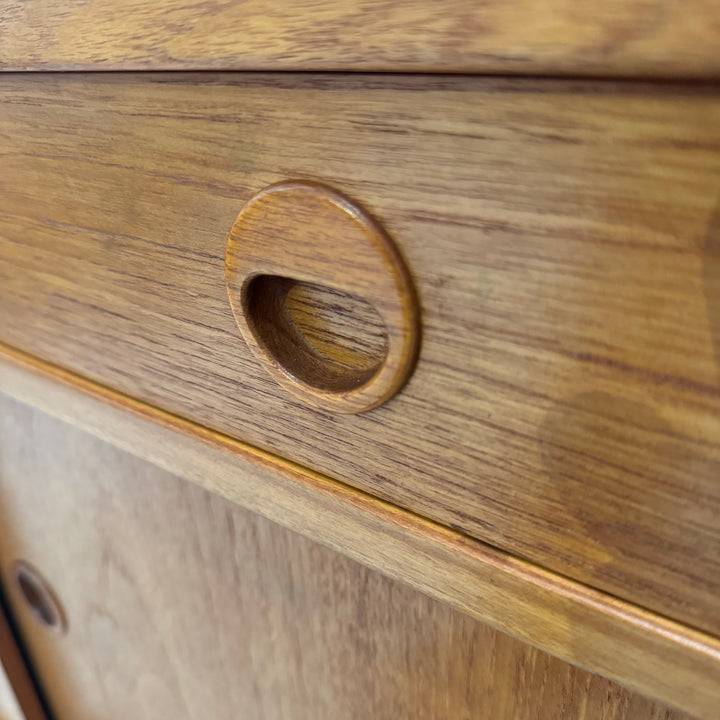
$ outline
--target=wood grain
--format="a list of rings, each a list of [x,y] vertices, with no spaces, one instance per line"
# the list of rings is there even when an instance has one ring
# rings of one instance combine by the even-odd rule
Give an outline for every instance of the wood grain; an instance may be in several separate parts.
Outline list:
[[[290,316],[290,320],[302,337],[312,348],[314,352],[331,361],[343,371],[359,372],[368,371],[382,362],[387,352],[387,331],[384,322],[375,309],[365,300],[328,287],[309,283],[293,282],[285,297],[285,311]]]
[[[5,574],[16,556],[27,557],[50,574],[69,614],[69,634],[61,639],[42,631],[19,603],[15,605],[39,671],[48,686],[58,720],[190,718],[334,719],[423,720],[486,718],[497,720],[686,720],[690,717],[537,651],[405,586],[55,420],[6,399],[0,403],[1,473],[0,567]]]
[[[0,339],[111,387],[344,481],[550,569],[720,635],[720,416],[718,210],[720,199],[720,98],[713,87],[431,78],[193,75],[4,76],[0,88]],[[423,343],[419,364],[403,391],[379,409],[353,417],[315,411],[281,391],[241,339],[227,300],[223,267],[226,236],[243,204],[262,187],[293,177],[321,181],[358,199],[399,244],[422,299]]]
[[[186,69],[415,71],[717,77],[720,70],[720,8],[715,0],[606,0],[590,8],[573,0],[482,0],[478,1],[386,0],[278,0],[270,7],[262,0],[194,2],[187,0],[158,0],[148,3],[137,0],[5,0],[0,15],[0,67],[9,70]]]
[[[572,663],[615,680],[643,694],[681,708],[701,718],[715,720],[720,700],[720,639],[703,634],[553,574],[341,484],[306,471],[289,463],[61,371],[17,354],[5,353],[0,372],[0,391],[55,416],[118,447],[324,545],[494,627]]]
[[[310,405],[333,412],[356,413],[370,410],[388,401],[403,387],[416,363],[420,340],[420,323],[417,295],[403,258],[382,228],[356,203],[331,188],[315,183],[293,181],[272,185],[253,196],[239,214],[228,236],[225,257],[225,279],[233,314],[248,347],[282,387]],[[346,344],[329,342],[333,327],[327,327],[321,349],[302,332],[302,325],[296,324],[288,297],[300,286],[333,289],[339,310],[349,315],[360,300],[375,310],[383,327],[384,345],[375,362],[356,364],[346,350]]]

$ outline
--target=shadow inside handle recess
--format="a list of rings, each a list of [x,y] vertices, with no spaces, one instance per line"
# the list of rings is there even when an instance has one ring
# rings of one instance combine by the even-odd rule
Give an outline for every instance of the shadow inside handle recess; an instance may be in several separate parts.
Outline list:
[[[342,393],[350,391],[369,382],[379,370],[387,354],[388,336],[385,325],[374,307],[359,297],[328,287],[278,276],[260,275],[251,281],[245,291],[244,306],[249,326],[264,351],[291,376],[308,385],[326,391]]]

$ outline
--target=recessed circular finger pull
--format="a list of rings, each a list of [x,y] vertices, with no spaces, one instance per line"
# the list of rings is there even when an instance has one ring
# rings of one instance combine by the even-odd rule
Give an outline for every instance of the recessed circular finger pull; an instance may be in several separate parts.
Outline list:
[[[420,324],[417,297],[407,268],[395,244],[375,220],[341,193],[316,183],[296,181],[269,186],[250,199],[237,218],[228,237],[226,253],[226,284],[235,320],[247,344],[274,378],[292,394],[317,407],[341,413],[358,413],[378,406],[398,392],[411,374],[419,350]]]
[[[65,633],[67,626],[63,612],[53,592],[47,583],[37,570],[22,560],[14,562],[13,575],[17,589],[25,603],[37,621],[48,630],[60,634]]]

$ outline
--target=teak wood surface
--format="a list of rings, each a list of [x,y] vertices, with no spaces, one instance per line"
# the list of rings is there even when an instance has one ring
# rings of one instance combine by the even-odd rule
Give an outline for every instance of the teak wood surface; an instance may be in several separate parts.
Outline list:
[[[225,275],[230,304],[244,341],[279,384],[308,404],[333,412],[354,413],[370,410],[388,401],[403,387],[416,363],[420,340],[420,321],[417,295],[402,257],[381,226],[354,202],[333,189],[317,183],[293,181],[271,185],[252,197],[242,210],[231,229],[225,253]],[[319,346],[311,339],[319,333],[329,339],[328,326],[352,297],[354,306],[361,302],[373,309],[383,330],[383,343],[374,362],[358,364],[344,342],[333,352],[333,342]],[[334,293],[335,305],[323,333],[323,323],[317,323],[314,336],[297,327],[293,294],[299,286],[305,289],[305,307],[311,311],[313,297]],[[356,334],[349,322],[349,334]]]
[[[3,76],[0,82],[0,340],[128,394],[321,472],[577,580],[712,633],[720,634],[720,363],[720,99],[714,87],[481,79],[149,74],[145,75]],[[416,371],[400,394],[376,410],[351,417],[313,410],[277,386],[247,347],[234,323],[225,288],[224,253],[228,232],[245,201],[266,185],[296,177],[326,183],[360,202],[398,243],[419,291],[424,338]],[[352,327],[340,306],[333,314]]]
[[[483,718],[499,720],[691,720],[688,716],[534,649],[402,584],[378,573],[42,413],[3,397],[0,401],[0,567],[5,577],[17,556],[29,560],[43,572],[63,603],[69,628],[64,637],[45,632],[14,594],[15,609],[58,720],[122,720],[262,718],[268,720],[433,720]]]
[[[4,349],[0,363],[0,392],[66,422],[244,507],[425,593],[431,597],[567,661],[705,719],[715,720],[720,702],[720,640],[689,628],[537,567],[342,484],[127,397],[25,355]]]
[[[442,72],[699,77],[716,78],[720,69],[720,5],[714,0],[607,0],[591,3],[570,0],[277,0],[270,5],[264,0],[214,0],[199,3],[188,0],[4,0],[0,14],[0,70],[202,70],[429,71]]]

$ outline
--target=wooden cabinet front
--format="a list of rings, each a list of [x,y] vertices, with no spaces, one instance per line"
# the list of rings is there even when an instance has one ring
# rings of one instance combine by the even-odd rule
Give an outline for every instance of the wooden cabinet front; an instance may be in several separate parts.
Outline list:
[[[496,720],[658,720],[685,720],[689,717],[523,644],[401,584],[31,408],[0,396],[0,568],[16,617],[57,720],[192,718],[234,719],[240,717],[292,720],[435,720],[489,718]],[[53,589],[67,618],[65,633],[49,633],[29,611],[12,578],[12,566],[18,558],[34,565]]]
[[[709,632],[720,633],[720,402],[718,356],[720,345],[720,98],[712,86],[462,78],[229,74],[5,76],[0,83],[0,340],[122,393],[296,462],[577,580]],[[422,343],[416,370],[402,391],[382,407],[356,416],[314,409],[278,385],[246,345],[234,321],[225,286],[225,241],[238,213],[253,194],[272,183],[297,178],[322,182],[359,202],[396,241],[416,285],[421,305]],[[330,311],[330,322],[352,338],[358,320],[341,302]]]

